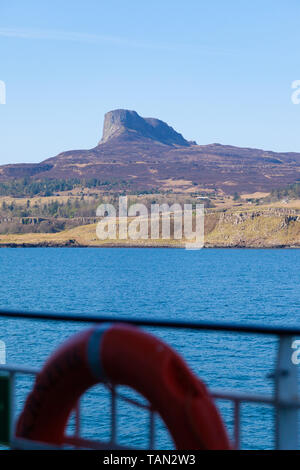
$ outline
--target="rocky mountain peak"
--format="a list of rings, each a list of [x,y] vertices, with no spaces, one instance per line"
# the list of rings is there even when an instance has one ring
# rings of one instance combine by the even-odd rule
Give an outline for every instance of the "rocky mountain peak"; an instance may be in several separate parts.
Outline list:
[[[189,146],[192,144],[184,139],[182,135],[174,130],[173,128],[161,120],[153,118],[143,118],[135,111],[120,109],[116,109],[105,114],[102,139],[99,143],[100,145],[123,135],[129,135],[131,139],[134,138],[141,139],[141,138],[153,140],[169,146]]]

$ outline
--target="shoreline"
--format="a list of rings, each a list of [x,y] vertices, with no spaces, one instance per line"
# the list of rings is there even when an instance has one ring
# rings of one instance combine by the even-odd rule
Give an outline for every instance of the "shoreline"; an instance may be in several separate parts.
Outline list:
[[[159,249],[163,248],[168,249],[186,249],[184,244],[180,245],[154,244],[144,245],[134,244],[130,245],[122,244],[109,244],[95,245],[64,243],[66,244],[60,243],[55,244],[51,243],[11,243],[1,244],[0,242],[0,249],[3,248],[96,248],[103,249],[110,248],[121,249],[125,248],[132,249],[132,248],[145,249],[149,248],[152,249]],[[200,249],[296,249],[300,249],[300,245],[262,245],[258,246],[254,245],[217,245],[207,244]],[[194,251],[192,249],[187,251]]]
[[[267,211],[255,211],[246,212],[239,211],[235,212],[229,211],[216,214],[212,213],[206,214],[204,224],[204,248],[228,248],[279,249],[286,248],[295,249],[300,248],[300,214],[285,214],[273,210]],[[185,249],[185,244],[190,243],[188,239],[161,238],[153,239],[149,238],[143,239],[121,239],[117,238],[101,240],[97,237],[97,223],[82,225],[69,229],[52,233],[44,232],[35,232],[4,234],[0,234],[0,247],[6,248],[63,247],[77,247],[86,248],[90,247],[101,248],[180,248]]]

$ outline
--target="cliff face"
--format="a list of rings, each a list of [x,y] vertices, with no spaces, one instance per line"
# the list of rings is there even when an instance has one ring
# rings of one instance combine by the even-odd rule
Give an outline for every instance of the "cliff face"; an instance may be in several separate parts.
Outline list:
[[[296,247],[300,248],[300,214],[293,210],[273,209],[244,212],[228,211],[221,213],[207,214],[205,220],[206,229],[205,240],[205,246],[210,247],[237,247],[260,248],[291,247]]]
[[[186,140],[170,126],[158,119],[150,118],[142,118],[137,112],[123,109],[117,109],[109,112],[105,114],[102,140],[98,143],[100,145],[114,139],[123,137],[127,140],[129,136],[133,139],[149,139],[167,145],[190,146],[190,143]]]

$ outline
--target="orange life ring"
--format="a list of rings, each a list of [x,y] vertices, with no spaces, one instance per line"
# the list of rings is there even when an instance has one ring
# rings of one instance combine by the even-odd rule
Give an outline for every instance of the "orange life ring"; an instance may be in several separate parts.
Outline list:
[[[37,377],[34,387],[27,400],[17,423],[16,436],[32,440],[59,445],[64,442],[64,432],[70,414],[80,396],[90,387],[100,382],[107,381],[113,384],[120,384],[129,386],[144,396],[163,419],[175,443],[177,449],[230,449],[230,444],[222,420],[206,387],[190,370],[180,356],[167,345],[153,336],[135,327],[123,324],[104,324],[75,335],[67,341],[50,357]]]

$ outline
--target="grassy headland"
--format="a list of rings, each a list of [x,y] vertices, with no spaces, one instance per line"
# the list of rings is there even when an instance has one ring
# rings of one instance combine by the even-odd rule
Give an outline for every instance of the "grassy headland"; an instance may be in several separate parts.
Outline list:
[[[229,196],[211,191],[205,194],[159,193],[128,195],[129,206],[134,203],[142,203],[150,209],[150,205],[155,203],[180,204],[188,203],[192,204],[205,203],[205,247],[300,247],[300,200],[298,196],[299,185],[290,185],[289,187],[270,193],[259,193]],[[152,247],[165,246],[169,247],[184,246],[187,240],[162,239],[134,240],[99,240],[96,234],[96,209],[101,202],[110,203],[118,207],[118,194],[106,194],[93,188],[76,187],[75,189],[48,195],[40,194],[33,197],[0,196],[0,246],[100,246],[127,246]]]
[[[205,247],[250,247],[254,248],[295,247],[300,247],[300,215],[285,209],[266,208],[260,209],[247,209],[249,210],[229,209],[221,212],[212,210],[205,215]],[[102,247],[109,246],[168,247],[177,247],[184,246],[186,240],[166,240],[162,239],[152,240],[117,240],[100,241],[96,234],[96,223],[71,228],[55,233],[36,233],[0,234],[0,246],[77,246]]]

